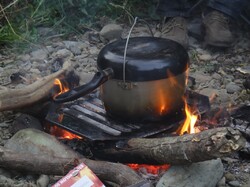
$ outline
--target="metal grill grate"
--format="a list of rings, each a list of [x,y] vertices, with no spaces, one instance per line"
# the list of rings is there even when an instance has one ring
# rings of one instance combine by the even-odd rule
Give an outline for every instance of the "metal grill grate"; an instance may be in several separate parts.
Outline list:
[[[170,116],[163,120],[159,122],[128,123],[110,118],[106,113],[101,101],[98,97],[98,92],[96,92],[72,102],[61,105],[53,103],[47,116],[46,120],[53,125],[59,126],[60,127],[80,136],[87,138],[91,140],[116,140],[127,139],[137,137],[147,137],[168,131],[171,132],[175,131],[183,121],[185,116],[183,111],[174,115]],[[189,105],[197,105],[199,113],[203,113],[208,110],[210,106],[208,97],[189,91],[185,94],[187,95],[187,100]]]

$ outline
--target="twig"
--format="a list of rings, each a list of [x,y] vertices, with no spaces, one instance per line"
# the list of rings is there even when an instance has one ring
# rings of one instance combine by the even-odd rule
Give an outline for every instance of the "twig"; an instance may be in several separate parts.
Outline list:
[[[13,5],[17,3],[19,0],[16,0],[14,1],[8,5],[4,8],[3,9],[1,3],[0,6],[1,4],[1,8],[2,10],[0,12],[1,14],[3,11],[3,14],[5,10],[9,8]]]

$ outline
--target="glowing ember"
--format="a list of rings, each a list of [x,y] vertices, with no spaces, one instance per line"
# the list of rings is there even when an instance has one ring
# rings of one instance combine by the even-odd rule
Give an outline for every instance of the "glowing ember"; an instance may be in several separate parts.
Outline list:
[[[164,114],[163,113],[165,109],[165,105],[161,106],[160,110],[160,114]]]
[[[177,132],[179,135],[183,135],[184,133],[188,133],[190,134],[195,133],[195,127],[194,127],[197,120],[198,116],[193,114],[192,113],[191,109],[189,108],[187,103],[185,99],[185,108],[186,118],[184,123],[181,127]]]
[[[56,126],[50,126],[48,129],[48,130],[50,134],[55,136],[60,139],[69,139],[67,140],[76,139],[81,139],[83,138],[75,134],[71,133],[68,131]]]
[[[59,79],[55,79],[54,84],[55,85],[59,87],[59,92],[53,96],[55,97],[63,93],[68,91],[69,89],[67,85],[62,84],[62,83]]]
[[[145,168],[149,174],[150,173],[156,175],[163,171],[165,171],[169,169],[170,165],[166,164],[162,165],[154,165],[138,164],[127,164],[128,166],[136,171],[138,171],[142,168]]]

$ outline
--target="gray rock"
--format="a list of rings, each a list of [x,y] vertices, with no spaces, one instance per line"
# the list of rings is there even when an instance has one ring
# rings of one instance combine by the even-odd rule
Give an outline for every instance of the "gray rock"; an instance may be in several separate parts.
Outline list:
[[[59,58],[63,58],[72,57],[73,56],[72,52],[67,49],[59,49],[59,50],[53,53],[52,56],[52,57]]]
[[[37,179],[36,184],[37,182],[37,187],[47,187],[49,183],[49,176],[45,175],[39,175],[41,176]]]
[[[72,47],[77,47],[82,50],[83,49],[88,47],[88,43],[86,42],[72,41],[63,41],[63,42],[68,50],[69,49]]]
[[[19,131],[26,128],[32,128],[36,129],[43,130],[43,128],[40,121],[36,118],[30,115],[26,114],[22,114],[17,117],[16,118],[13,122],[9,129],[10,133],[14,134]]]
[[[236,70],[242,73],[242,74],[246,74],[250,75],[250,66],[246,66],[242,67],[238,67]]]
[[[213,59],[213,57],[209,54],[201,54],[203,55],[199,55],[199,59],[203,61],[208,61]]]
[[[233,94],[233,93],[241,91],[241,87],[234,83],[235,82],[230,82],[232,83],[228,83],[226,86],[226,89],[229,94]]]
[[[234,181],[236,179],[234,175],[232,173],[226,172],[228,173],[224,173],[226,174],[224,175],[227,181],[227,182]]]
[[[30,69],[30,72],[34,74],[39,75],[41,73],[39,69],[36,68],[32,69],[34,68]]]
[[[48,65],[46,64],[39,64],[39,66],[38,64],[36,68],[41,72],[45,72],[44,71],[48,70]]]
[[[53,53],[55,50],[55,48],[51,46],[46,46],[46,50],[47,49],[49,53]]]
[[[22,61],[26,61],[30,60],[30,55],[28,54],[22,54],[24,55],[20,55],[20,56],[16,58],[19,59]]]
[[[0,174],[0,186],[3,187],[37,187],[37,185],[36,185],[31,182],[27,182],[23,180],[16,180],[8,178],[4,176],[1,176]]]
[[[223,89],[219,90],[219,94],[218,92],[220,102],[223,103],[228,103],[231,99],[230,94],[228,94],[226,89]]]
[[[220,159],[215,159],[217,160],[212,160],[196,163],[190,164],[192,165],[180,166],[172,166],[163,176],[159,181],[156,186],[157,187],[215,187],[222,177],[224,172],[223,165]]]
[[[81,54],[81,49],[80,48],[76,46],[72,46],[70,49],[71,52],[76,56]]]
[[[110,41],[121,38],[122,33],[122,29],[123,30],[121,26],[116,24],[108,24],[104,26],[101,30],[99,34],[100,35],[100,39],[103,40],[103,39],[106,40]]]
[[[217,80],[221,80],[221,78],[222,78],[220,74],[216,73],[215,72],[212,76],[212,78],[216,79]]]
[[[228,184],[233,187],[240,187],[241,186],[239,182],[240,181],[230,181]]]
[[[87,83],[93,78],[94,74],[92,73],[81,72],[76,74],[79,76],[80,80],[80,85],[86,84]]]
[[[69,50],[75,55],[80,55],[83,49],[87,48],[88,46],[88,44],[84,42],[68,41],[63,41],[63,42],[68,50]]]
[[[217,183],[216,187],[226,187],[226,182],[225,177],[221,177],[223,178]]]
[[[40,49],[35,51],[34,51],[30,53],[31,59],[33,61],[42,61],[48,57],[48,51],[44,49]]]
[[[210,97],[214,95],[215,94],[217,96],[219,96],[219,91],[215,89],[211,88],[206,88],[202,89],[199,93],[206,96]]]
[[[197,71],[193,73],[190,73],[190,76],[194,77],[197,84],[207,82],[211,80],[213,78],[209,75],[204,73],[205,72],[199,71]]]
[[[65,44],[62,42],[53,42],[52,45],[53,48],[55,48],[59,49],[60,47],[60,49],[65,48]]]
[[[39,154],[48,155],[50,159],[51,157],[72,158],[77,157],[77,153],[72,150],[68,147],[57,140],[55,137],[48,134],[42,131],[34,129],[24,129],[19,131],[6,142],[4,146],[5,147],[11,150],[16,151],[22,153]]]

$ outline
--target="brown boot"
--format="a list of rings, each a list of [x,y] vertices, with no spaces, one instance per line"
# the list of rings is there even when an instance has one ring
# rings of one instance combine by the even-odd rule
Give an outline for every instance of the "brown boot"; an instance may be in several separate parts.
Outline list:
[[[182,45],[186,48],[188,48],[188,44],[187,25],[187,21],[185,18],[181,17],[174,17],[169,20],[162,26],[161,33],[161,37],[173,40],[181,44]]]
[[[229,28],[229,21],[227,17],[222,13],[217,11],[213,11],[209,13],[203,18],[203,24],[205,31],[205,37],[204,39],[206,44],[219,47],[230,47],[232,44],[234,40],[233,35]]]

